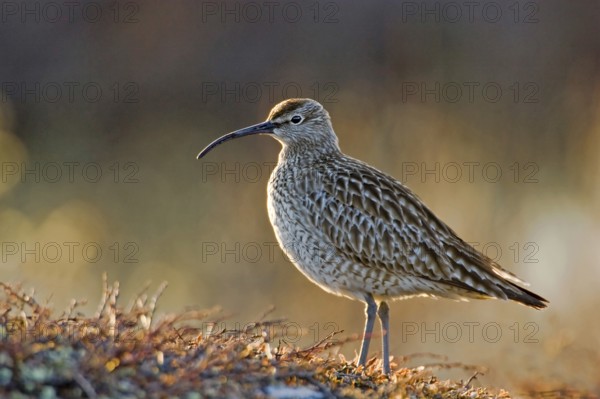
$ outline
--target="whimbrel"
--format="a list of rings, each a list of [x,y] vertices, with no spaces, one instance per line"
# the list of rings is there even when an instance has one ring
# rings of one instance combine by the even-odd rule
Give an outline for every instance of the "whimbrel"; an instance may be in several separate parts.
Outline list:
[[[525,283],[465,242],[401,182],[369,165],[342,153],[328,113],[319,102],[309,99],[289,99],[278,104],[271,111],[266,121],[225,135],[209,144],[197,157],[203,157],[216,146],[231,139],[256,134],[269,134],[283,144],[278,163],[271,175],[268,185],[268,214],[280,247],[303,274],[327,292],[366,302],[366,321],[358,365],[365,365],[376,314],[380,319],[382,331],[383,371],[389,375],[389,322],[387,301],[418,296],[442,297],[460,300],[490,298],[509,299],[537,309],[545,308],[547,301],[540,296],[517,285]]]

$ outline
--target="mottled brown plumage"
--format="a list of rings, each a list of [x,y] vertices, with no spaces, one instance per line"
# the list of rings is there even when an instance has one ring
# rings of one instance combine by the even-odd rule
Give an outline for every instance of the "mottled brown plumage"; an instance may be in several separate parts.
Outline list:
[[[379,315],[384,333],[384,372],[390,373],[388,343],[388,307],[385,301],[416,296],[444,297],[461,300],[472,298],[489,298],[510,299],[537,309],[547,306],[545,299],[517,285],[523,282],[469,245],[425,206],[421,200],[399,181],[360,161],[347,156],[341,152],[327,112],[318,102],[308,99],[289,99],[275,106],[265,122],[224,136],[212,143],[199,154],[200,158],[217,145],[230,139],[251,134],[270,134],[283,144],[278,164],[271,176],[268,186],[268,213],[280,246],[300,271],[312,281],[328,292],[364,301],[367,305],[367,320],[359,364],[365,364],[376,311]]]

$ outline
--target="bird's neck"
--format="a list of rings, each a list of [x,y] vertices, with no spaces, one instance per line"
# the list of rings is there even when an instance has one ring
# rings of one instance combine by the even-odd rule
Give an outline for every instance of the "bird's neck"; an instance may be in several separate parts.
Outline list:
[[[300,144],[284,144],[279,155],[279,163],[292,163],[296,164],[311,163],[326,158],[338,157],[342,155],[341,151],[337,144],[315,145],[308,145],[304,143]]]

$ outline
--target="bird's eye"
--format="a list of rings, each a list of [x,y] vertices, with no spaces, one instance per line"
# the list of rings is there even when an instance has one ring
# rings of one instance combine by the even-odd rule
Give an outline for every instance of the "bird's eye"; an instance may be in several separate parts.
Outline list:
[[[302,122],[303,118],[301,117],[302,116],[296,115],[291,118],[291,122],[294,124],[298,124]]]

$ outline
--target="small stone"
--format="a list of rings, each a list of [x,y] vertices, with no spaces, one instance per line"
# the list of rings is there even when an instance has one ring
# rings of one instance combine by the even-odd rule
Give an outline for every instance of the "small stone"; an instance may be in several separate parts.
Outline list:
[[[50,386],[46,386],[41,389],[39,396],[40,399],[56,399],[56,392],[54,388]]]
[[[324,398],[323,393],[307,387],[299,387],[277,386],[269,386],[265,389],[267,396],[277,399],[320,399]]]
[[[11,372],[13,371],[8,368],[0,368],[0,386],[5,386],[9,385],[12,379],[13,373]]]

